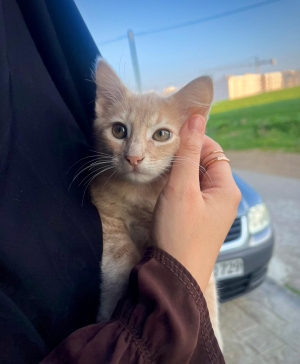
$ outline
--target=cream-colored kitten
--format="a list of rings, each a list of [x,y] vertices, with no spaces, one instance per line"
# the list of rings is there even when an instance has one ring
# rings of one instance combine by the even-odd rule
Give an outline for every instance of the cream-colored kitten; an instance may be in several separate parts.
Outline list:
[[[131,269],[141,258],[149,243],[149,231],[152,213],[158,197],[168,177],[168,173],[179,145],[179,130],[190,115],[201,114],[207,119],[213,97],[212,81],[208,76],[195,79],[175,94],[167,98],[154,94],[137,95],[129,92],[106,62],[100,59],[96,71],[97,94],[96,107],[96,119],[94,125],[98,158],[92,167],[98,175],[93,181],[91,191],[92,200],[100,213],[103,229],[103,256],[101,266],[102,279],[101,294],[101,303],[98,315],[98,321],[105,321],[109,319],[118,301],[125,291]],[[220,345],[222,345],[218,322],[218,304],[214,277],[212,276],[204,294],[207,302],[213,327]],[[184,163],[183,160],[175,163]]]

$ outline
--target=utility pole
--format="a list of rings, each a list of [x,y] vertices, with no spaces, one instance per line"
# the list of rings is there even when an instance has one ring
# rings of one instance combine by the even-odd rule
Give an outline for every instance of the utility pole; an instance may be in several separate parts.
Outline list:
[[[260,66],[269,64],[274,65],[276,64],[276,60],[274,58],[267,60],[261,60],[257,57],[255,57],[254,65],[255,67],[256,73],[260,74],[261,72],[260,70]]]
[[[130,28],[127,33],[129,44],[131,56],[133,70],[137,87],[139,93],[141,93],[141,78],[140,73],[138,60],[133,31]]]

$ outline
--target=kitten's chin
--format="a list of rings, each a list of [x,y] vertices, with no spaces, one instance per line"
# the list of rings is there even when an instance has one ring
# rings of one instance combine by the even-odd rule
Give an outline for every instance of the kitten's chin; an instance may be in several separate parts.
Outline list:
[[[158,178],[158,176],[140,172],[129,172],[124,175],[124,178],[128,181],[132,183],[148,183],[153,181]]]

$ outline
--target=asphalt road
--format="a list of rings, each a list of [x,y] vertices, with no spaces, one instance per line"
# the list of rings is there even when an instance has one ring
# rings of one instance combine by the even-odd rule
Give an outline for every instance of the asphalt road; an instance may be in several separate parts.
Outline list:
[[[290,178],[274,175],[265,174],[236,169],[235,172],[259,192],[269,209],[272,220],[274,225],[276,241],[274,254],[269,271],[269,276],[280,284],[288,286],[300,292],[300,276],[299,272],[300,260],[300,179]]]

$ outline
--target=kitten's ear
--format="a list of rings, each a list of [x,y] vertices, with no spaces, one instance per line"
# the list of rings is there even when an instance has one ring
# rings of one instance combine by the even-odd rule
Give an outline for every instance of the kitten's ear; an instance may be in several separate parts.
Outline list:
[[[213,98],[213,86],[212,79],[208,76],[202,76],[190,82],[171,97],[176,104],[178,108],[181,115],[188,117],[195,114],[199,114],[205,117],[207,121]]]
[[[117,102],[119,102],[126,96],[127,90],[117,75],[113,70],[108,64],[107,62],[102,59],[100,59],[97,64],[95,73],[96,87],[96,111],[98,115],[102,113],[104,109]]]

